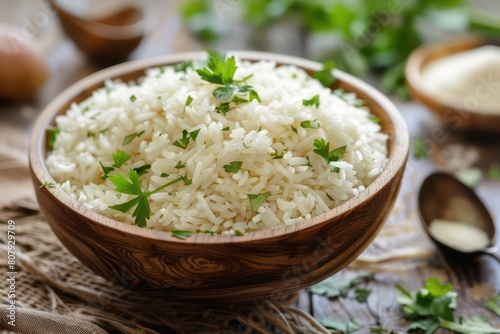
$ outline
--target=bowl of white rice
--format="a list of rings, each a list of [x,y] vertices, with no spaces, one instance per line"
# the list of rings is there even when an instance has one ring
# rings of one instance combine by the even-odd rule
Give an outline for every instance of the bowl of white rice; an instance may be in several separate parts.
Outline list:
[[[364,82],[347,74],[304,59],[258,52],[231,52],[224,56],[195,52],[124,63],[90,75],[69,87],[51,102],[41,114],[34,128],[30,148],[30,166],[40,208],[55,233],[72,254],[101,276],[133,290],[187,300],[238,301],[275,297],[302,289],[329,276],[353,261],[367,246],[381,228],[396,199],[408,153],[408,133],[403,119],[393,104],[382,94]]]

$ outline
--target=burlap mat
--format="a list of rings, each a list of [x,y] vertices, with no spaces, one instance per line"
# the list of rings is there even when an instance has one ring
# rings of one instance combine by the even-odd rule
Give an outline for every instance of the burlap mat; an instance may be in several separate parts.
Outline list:
[[[4,275],[0,281],[3,306],[0,306],[0,329],[32,334],[67,333],[73,334],[86,333],[269,333],[331,333],[307,313],[293,306],[297,296],[289,296],[288,300],[276,301],[267,301],[210,307],[165,300],[157,300],[116,287],[87,269],[62,246],[38,211],[29,176],[25,154],[22,149],[13,150],[11,145],[0,144],[0,270]],[[393,212],[392,218],[397,224],[389,222],[373,244],[349,267],[376,271],[385,270],[387,263],[393,260],[400,261],[391,269],[404,270],[401,260],[427,256],[431,250],[421,246],[426,244],[408,217],[407,209]],[[9,270],[7,263],[8,248],[6,238],[8,220],[15,220],[16,246],[16,327],[9,326],[8,291],[9,283],[4,277]]]

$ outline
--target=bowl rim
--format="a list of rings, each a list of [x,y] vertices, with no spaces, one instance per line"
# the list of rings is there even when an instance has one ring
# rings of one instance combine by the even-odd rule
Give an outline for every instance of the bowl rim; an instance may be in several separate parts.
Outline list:
[[[290,225],[282,225],[275,228],[246,233],[242,236],[228,235],[213,235],[195,233],[184,241],[174,236],[168,231],[162,231],[143,228],[112,219],[87,208],[58,187],[53,188],[47,187],[35,190],[46,191],[57,201],[62,203],[77,214],[82,216],[94,224],[113,229],[120,233],[125,233],[151,240],[190,244],[212,244],[241,243],[279,237],[322,224],[367,201],[388,184],[405,165],[409,150],[409,133],[404,119],[394,104],[386,96],[369,84],[351,75],[339,70],[333,70],[333,75],[341,81],[353,86],[364,92],[380,106],[394,127],[393,140],[393,149],[389,153],[387,165],[380,175],[364,190],[352,198],[329,211],[298,223]],[[136,71],[167,64],[172,64],[190,60],[198,60],[206,57],[206,51],[177,53],[122,63],[99,71],[82,78],[57,95],[44,109],[38,117],[33,128],[29,148],[29,158],[33,181],[37,178],[39,183],[51,182],[56,183],[49,173],[45,161],[44,149],[45,141],[41,141],[45,134],[46,128],[53,120],[62,107],[87,88],[115,77]],[[244,60],[254,61],[265,60],[287,65],[292,65],[314,71],[320,71],[323,67],[320,63],[298,57],[255,51],[227,51],[227,54],[234,55]]]
[[[442,116],[447,112],[463,116],[464,121],[457,127],[490,130],[496,131],[500,130],[500,115],[486,112],[480,110],[474,111],[470,111],[465,108],[454,105],[447,99],[440,99],[433,95],[429,94],[425,87],[425,81],[422,74],[423,69],[429,61],[441,58],[464,51],[471,50],[489,44],[495,44],[500,45],[500,40],[493,38],[486,38],[476,34],[470,33],[449,39],[423,45],[417,48],[410,54],[405,67],[406,84],[410,89],[411,94],[414,99],[421,102],[434,112]]]

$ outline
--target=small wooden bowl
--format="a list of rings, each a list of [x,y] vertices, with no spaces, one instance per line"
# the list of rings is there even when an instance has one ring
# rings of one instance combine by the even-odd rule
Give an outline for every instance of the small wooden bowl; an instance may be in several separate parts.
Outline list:
[[[383,131],[389,134],[389,161],[387,167],[376,180],[359,195],[330,211],[301,223],[246,234],[242,236],[212,236],[204,234],[194,235],[185,240],[176,239],[170,233],[141,228],[110,219],[84,207],[59,188],[38,188],[44,182],[54,182],[45,165],[47,150],[46,127],[53,122],[56,115],[66,112],[71,103],[79,102],[88,97],[108,79],[120,79],[125,82],[139,78],[147,68],[201,58],[204,53],[196,52],[163,56],[158,58],[125,63],[101,71],[84,78],[61,93],[41,114],[34,127],[30,148],[30,169],[40,208],[54,232],[73,255],[99,275],[120,285],[138,291],[151,293],[156,297],[173,298],[198,301],[243,301],[277,297],[297,291],[325,279],[350,263],[368,246],[383,225],[397,197],[409,149],[409,138],[406,124],[395,106],[381,93],[366,83],[340,71],[335,71],[340,86],[366,100],[373,113],[380,118]],[[309,71],[319,71],[322,66],[318,63],[298,58],[258,52],[233,52],[241,58],[252,61],[273,60],[281,64],[292,64]]]
[[[460,128],[465,130],[494,131],[500,131],[500,115],[496,115],[485,113],[478,111],[471,112],[460,106],[454,105],[447,101],[441,101],[428,94],[425,88],[426,83],[422,76],[422,71],[427,64],[432,61],[446,56],[480,47],[481,46],[490,44],[499,45],[499,40],[489,40],[473,35],[468,35],[459,38],[423,46],[413,51],[408,60],[405,70],[407,85],[413,98],[420,101],[439,116],[443,122],[455,129]]]

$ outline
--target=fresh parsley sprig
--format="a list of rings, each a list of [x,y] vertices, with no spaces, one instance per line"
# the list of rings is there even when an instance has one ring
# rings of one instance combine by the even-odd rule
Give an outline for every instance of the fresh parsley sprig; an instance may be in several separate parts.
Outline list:
[[[159,187],[152,191],[143,191],[141,187],[137,171],[131,168],[128,173],[128,180],[124,175],[120,174],[109,176],[109,180],[113,183],[116,191],[123,194],[136,195],[134,198],[124,203],[110,206],[108,208],[125,213],[136,207],[132,215],[135,219],[135,225],[142,227],[146,227],[147,221],[150,217],[150,207],[148,197],[162,190],[167,187],[184,180],[184,177],[179,177]]]
[[[330,151],[329,142],[322,138],[316,138],[313,144],[315,148],[313,152],[323,157],[327,164],[338,161],[342,158],[346,151],[346,146],[342,146]]]

